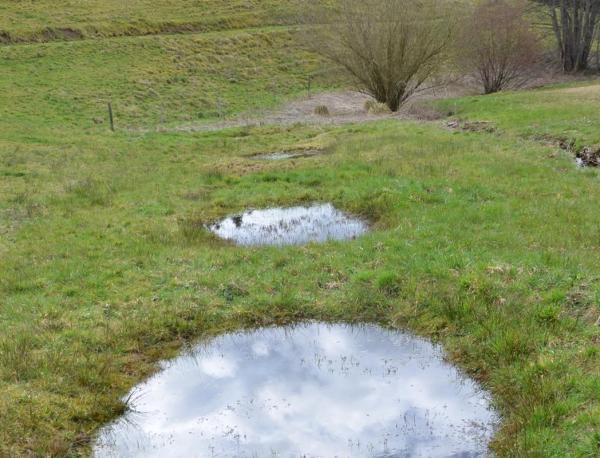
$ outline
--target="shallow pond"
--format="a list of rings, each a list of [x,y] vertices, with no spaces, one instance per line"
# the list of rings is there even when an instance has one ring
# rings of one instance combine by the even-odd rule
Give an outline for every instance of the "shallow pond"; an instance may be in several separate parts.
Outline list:
[[[319,242],[330,240],[344,240],[353,239],[366,232],[368,228],[366,223],[360,219],[348,215],[336,209],[330,204],[317,204],[310,206],[302,206],[287,208],[276,208],[257,210],[251,210],[241,214],[232,216],[208,226],[210,230],[221,238],[233,241],[239,245],[287,245],[302,244],[314,241]]]
[[[164,364],[161,372],[133,390],[129,395],[131,410],[120,419],[102,430],[94,449],[95,457],[321,457],[326,458],[341,457],[483,457],[497,419],[487,395],[444,360],[440,349],[423,339],[369,325],[359,327],[310,323],[293,327],[277,327],[224,335],[200,344],[187,354]]]

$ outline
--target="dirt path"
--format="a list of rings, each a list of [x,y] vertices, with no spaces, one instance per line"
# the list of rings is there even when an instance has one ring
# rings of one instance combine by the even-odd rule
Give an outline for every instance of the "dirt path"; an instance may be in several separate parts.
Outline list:
[[[192,123],[169,127],[163,126],[158,126],[154,129],[135,129],[136,132],[203,132],[240,127],[251,127],[265,125],[288,125],[297,124],[320,125],[334,125],[374,121],[385,119],[440,119],[440,114],[433,107],[424,106],[423,101],[457,95],[446,90],[435,92],[431,91],[416,98],[410,102],[398,113],[369,113],[365,108],[365,103],[373,98],[357,91],[334,91],[319,93],[312,96],[299,98],[288,102],[277,109],[259,114],[243,114],[231,119],[221,120],[212,122]],[[320,115],[315,113],[315,109],[321,106],[327,107],[329,115]]]
[[[410,99],[398,113],[368,113],[364,104],[373,98],[363,93],[349,90],[324,92],[291,100],[276,109],[242,114],[227,119],[205,122],[195,122],[173,126],[157,126],[153,128],[139,128],[130,130],[137,132],[205,132],[238,127],[252,127],[264,125],[290,125],[294,124],[317,125],[336,125],[348,123],[358,123],[390,119],[435,120],[446,117],[427,102],[438,99],[478,94],[477,85],[467,78],[463,78],[444,87],[427,90]],[[577,81],[576,78],[563,75],[552,75],[531,81],[530,87],[541,87],[552,82]],[[589,95],[590,87],[559,89]],[[328,115],[315,114],[315,109],[322,106],[327,107]],[[600,91],[594,91],[593,96],[600,94]]]
[[[387,119],[424,120],[438,120],[446,117],[445,113],[440,112],[429,102],[438,99],[478,94],[476,85],[466,79],[442,88],[428,90],[412,98],[396,113],[372,113],[365,109],[366,102],[374,99],[363,93],[349,90],[324,92],[291,100],[276,109],[244,113],[231,118],[212,121],[195,122],[171,126],[157,126],[153,128],[132,128],[127,130],[138,133],[159,132],[210,132],[229,128],[252,127],[267,125],[291,125],[295,124],[314,125],[338,125],[348,123],[361,123]],[[575,96],[580,95],[597,97],[600,92],[600,85],[557,89],[555,90],[572,92]],[[578,79],[561,75],[533,81],[530,87],[542,87],[550,82],[578,81]],[[316,114],[316,107],[327,107],[328,115]]]
[[[329,124],[333,125],[346,123],[361,122],[397,117],[399,115],[390,113],[378,114],[368,114],[364,108],[365,102],[371,98],[359,92],[347,91],[326,92],[293,100],[272,111],[266,111],[262,114],[243,114],[231,119],[208,122],[183,124],[178,126],[168,127],[158,126],[154,131],[165,132],[198,132],[211,131],[239,127],[251,127],[265,125],[283,125],[300,124],[323,125]],[[330,112],[328,116],[314,114],[317,106],[326,106]]]

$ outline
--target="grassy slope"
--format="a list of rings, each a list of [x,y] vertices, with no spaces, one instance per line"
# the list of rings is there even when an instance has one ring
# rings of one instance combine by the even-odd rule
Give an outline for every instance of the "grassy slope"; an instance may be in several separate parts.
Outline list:
[[[0,92],[3,120],[0,126],[0,343],[0,456],[84,454],[95,429],[123,409],[118,397],[152,369],[156,359],[175,354],[180,345],[195,337],[238,327],[310,318],[375,321],[416,330],[444,341],[451,357],[492,390],[506,419],[493,447],[503,456],[596,456],[600,439],[600,332],[594,326],[600,299],[597,195],[600,191],[597,171],[576,169],[566,154],[548,160],[551,149],[523,138],[536,133],[569,134],[593,143],[598,132],[580,119],[597,120],[595,89],[585,90],[575,106],[568,90],[539,91],[451,101],[459,116],[497,121],[504,135],[451,132],[435,124],[387,122],[347,127],[268,127],[189,134],[107,132],[106,125],[93,123],[108,98],[115,100],[120,125],[139,127],[191,121],[201,111],[214,117],[216,106],[200,107],[194,99],[225,100],[231,113],[268,105],[301,90],[307,57],[302,51],[284,52],[289,33],[278,29],[208,35],[133,38],[0,48]],[[354,242],[282,248],[236,248],[208,237],[199,223],[243,208],[317,201],[329,200],[372,221],[374,232]],[[250,153],[306,145],[330,146],[332,155],[283,163],[260,163],[244,158]],[[227,71],[238,72],[237,82],[230,82]]]
[[[106,130],[106,126],[96,126],[94,119],[107,120],[106,103],[112,100],[118,127],[154,129],[160,125],[200,122],[206,118],[262,108],[302,91],[306,86],[308,77],[319,65],[319,61],[312,55],[301,50],[294,39],[294,32],[284,29],[266,29],[220,33],[109,39],[34,45],[23,45],[0,48],[0,114],[5,121],[2,127],[10,133],[31,130],[64,128],[93,132]]]
[[[532,91],[492,95],[485,97],[465,97],[461,99],[449,99],[440,104],[450,110],[456,112],[457,116],[477,120],[493,121],[500,129],[514,133],[525,138],[561,137],[574,140],[580,144],[600,144],[600,112],[598,108],[600,101],[600,80],[572,85],[557,85]]]
[[[58,2],[54,0],[19,0],[3,2],[0,6],[0,42],[49,41],[127,35],[139,35],[160,33],[193,31],[200,32],[245,28],[249,27],[292,23],[295,12],[295,0],[201,0],[62,0]]]

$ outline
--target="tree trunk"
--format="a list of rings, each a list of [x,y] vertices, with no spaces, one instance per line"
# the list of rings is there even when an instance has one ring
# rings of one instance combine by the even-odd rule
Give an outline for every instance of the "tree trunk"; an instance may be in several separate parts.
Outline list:
[[[549,6],[552,26],[559,47],[562,67],[565,72],[583,71],[587,69],[592,48],[595,34],[600,18],[600,0],[547,0],[543,2]]]

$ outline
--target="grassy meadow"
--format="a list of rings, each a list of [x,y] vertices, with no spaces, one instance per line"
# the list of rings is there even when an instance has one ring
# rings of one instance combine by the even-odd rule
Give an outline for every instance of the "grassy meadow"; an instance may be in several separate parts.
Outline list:
[[[459,118],[488,121],[501,132],[514,134],[524,138],[542,140],[563,139],[573,141],[578,145],[589,145],[600,144],[600,113],[597,108],[600,103],[600,79],[591,79],[590,81],[571,84],[557,84],[528,91],[516,91],[511,93],[493,94],[486,97],[464,97],[460,99],[449,99],[439,102],[440,106],[453,113]]]
[[[444,344],[449,358],[490,390],[503,421],[490,447],[501,457],[596,457],[600,452],[600,327],[594,325],[600,314],[600,175],[597,170],[576,168],[572,156],[546,140],[566,137],[582,144],[600,143],[599,83],[595,81],[482,97],[466,97],[436,102],[452,119],[492,121],[496,132],[471,132],[448,128],[445,121],[406,121],[395,119],[340,125],[270,125],[201,132],[162,132],[158,128],[206,122],[267,109],[304,92],[307,76],[321,68],[323,62],[297,45],[294,28],[266,21],[180,34],[120,33],[140,18],[152,25],[160,21],[217,23],[221,18],[270,17],[281,1],[155,1],[97,2],[64,2],[69,8],[50,7],[56,2],[10,2],[0,7],[0,28],[29,42],[0,45],[0,456],[68,457],[89,455],[97,429],[124,411],[121,396],[155,370],[157,361],[174,355],[198,338],[240,328],[312,319],[351,322],[374,322],[427,336]],[[372,231],[354,241],[284,247],[237,247],[209,235],[202,224],[242,209],[327,201],[368,220]],[[250,155],[298,147],[323,147],[328,154],[285,161],[256,161]],[[46,26],[84,29],[91,39],[35,43],[34,35]],[[115,106],[117,130],[111,133],[106,122],[106,102]]]

